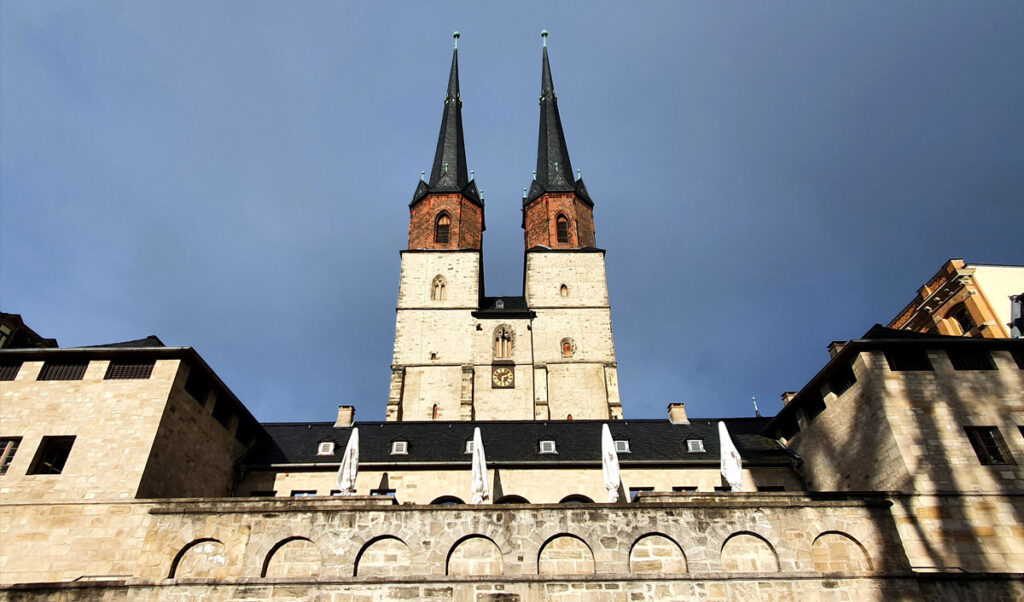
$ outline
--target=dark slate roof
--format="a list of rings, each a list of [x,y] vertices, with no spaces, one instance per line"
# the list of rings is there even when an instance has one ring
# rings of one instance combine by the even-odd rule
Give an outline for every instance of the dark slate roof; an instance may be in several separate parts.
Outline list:
[[[474,317],[483,318],[525,318],[534,317],[534,313],[529,309],[525,296],[503,296],[499,297],[483,297],[481,300],[480,309],[472,314]]]
[[[540,106],[540,118],[536,175],[522,204],[526,205],[547,192],[574,192],[589,205],[594,205],[581,180],[575,180],[557,105],[557,97],[554,90],[546,44],[543,49],[542,66],[542,84],[539,102]]]
[[[445,100],[440,131],[429,180],[425,182],[421,180],[417,187],[411,204],[414,204],[428,194],[458,192],[481,207],[483,203],[475,183],[470,181],[466,156],[461,108],[462,104],[459,88],[457,45],[453,54],[447,93]]]
[[[360,463],[401,465],[470,464],[470,455],[465,453],[465,443],[473,437],[473,428],[479,425],[489,465],[568,464],[600,464],[601,421],[572,421],[414,422],[378,422],[356,423],[360,434]],[[665,420],[633,420],[608,422],[613,438],[629,440],[631,453],[619,453],[620,464],[715,465],[719,463],[718,419],[697,419],[686,425],[675,425]],[[245,462],[251,467],[292,464],[338,464],[351,432],[351,427],[335,428],[333,423],[270,423],[262,425],[270,437]],[[796,458],[778,443],[759,434],[769,419],[763,418],[723,418],[744,461],[749,465],[792,466]],[[317,456],[317,446],[322,441],[334,441],[336,450],[334,456]],[[557,454],[539,454],[539,441],[547,439],[556,441]],[[703,439],[706,452],[688,453],[686,439]],[[390,455],[393,441],[408,441],[408,455]]]

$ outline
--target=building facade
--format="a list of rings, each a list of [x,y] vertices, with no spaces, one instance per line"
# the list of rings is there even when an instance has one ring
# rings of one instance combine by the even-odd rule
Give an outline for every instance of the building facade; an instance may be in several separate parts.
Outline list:
[[[341,406],[335,420],[315,423],[259,423],[193,348],[164,346],[156,337],[94,347],[63,348],[27,329],[0,349],[0,600],[369,600],[424,599],[490,602],[528,600],[913,600],[1024,599],[1024,340],[924,334],[876,326],[858,340],[832,344],[828,363],[772,418],[688,418],[683,404],[670,404],[668,420],[622,419],[603,252],[595,246],[593,200],[569,163],[545,47],[543,54],[538,170],[523,201],[526,261],[522,296],[485,296],[482,273],[484,202],[466,168],[455,52],[432,174],[419,183],[410,206],[409,244],[402,257],[391,380],[383,421],[356,422],[353,407]],[[479,428],[487,457],[488,500],[469,505],[474,429]],[[607,424],[621,469],[619,502],[607,503],[600,439]],[[336,478],[345,448],[358,428],[359,456],[356,496],[342,495]],[[722,479],[721,422],[743,461],[739,488]]]

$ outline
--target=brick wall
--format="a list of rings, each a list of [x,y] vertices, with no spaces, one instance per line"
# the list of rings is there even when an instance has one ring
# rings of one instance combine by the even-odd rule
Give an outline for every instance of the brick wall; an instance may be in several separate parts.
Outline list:
[[[410,211],[409,249],[482,249],[483,209],[456,192],[451,194],[433,194],[429,195],[413,206]],[[434,230],[436,219],[444,211],[451,218],[449,243],[444,244],[435,242]]]

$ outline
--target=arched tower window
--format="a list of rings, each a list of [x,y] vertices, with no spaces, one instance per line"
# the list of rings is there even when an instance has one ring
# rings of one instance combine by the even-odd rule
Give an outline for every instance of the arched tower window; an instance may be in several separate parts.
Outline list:
[[[431,287],[431,300],[437,301],[446,300],[446,281],[442,276],[438,275],[433,280]]]
[[[433,404],[431,416],[432,420],[436,420],[438,417],[439,410],[437,404]]]
[[[556,227],[557,241],[560,243],[569,243],[569,226],[568,219],[563,214],[559,214],[556,219]]]
[[[512,358],[512,331],[506,326],[500,326],[495,330],[494,339],[494,359],[508,359]]]
[[[573,354],[573,341],[568,338],[561,340],[561,353],[564,358],[571,357]]]
[[[562,284],[560,288],[560,296],[566,299],[569,295],[569,293],[567,285],[563,284]]]
[[[434,242],[440,244],[448,244],[450,239],[450,232],[451,220],[449,216],[446,212],[443,212],[436,218]]]

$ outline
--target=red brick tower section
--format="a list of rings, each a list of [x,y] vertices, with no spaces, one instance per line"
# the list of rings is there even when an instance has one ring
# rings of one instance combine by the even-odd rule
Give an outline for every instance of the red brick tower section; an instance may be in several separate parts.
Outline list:
[[[538,140],[537,171],[523,203],[523,224],[526,248],[544,247],[554,249],[570,249],[591,248],[596,246],[592,201],[581,178],[574,180],[571,164],[557,106],[557,97],[554,92],[544,31],[542,74],[542,86],[540,98],[540,128]]]
[[[485,229],[483,201],[467,167],[462,120],[458,72],[458,32],[455,33],[456,41],[438,143],[429,180],[420,180],[410,206],[409,250],[439,250],[482,249],[482,233]]]

